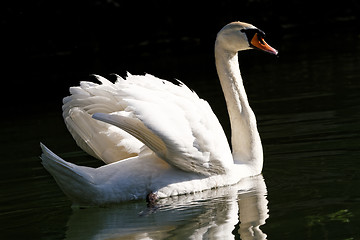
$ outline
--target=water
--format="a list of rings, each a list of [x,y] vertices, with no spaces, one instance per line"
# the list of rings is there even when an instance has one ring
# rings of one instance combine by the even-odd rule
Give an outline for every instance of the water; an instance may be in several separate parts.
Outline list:
[[[259,129],[264,149],[264,163],[263,176],[244,181],[235,186],[161,201],[155,209],[147,209],[144,201],[126,203],[104,208],[73,209],[52,178],[41,166],[39,158],[40,153],[39,142],[42,141],[65,159],[82,165],[99,166],[98,162],[87,156],[77,148],[62,121],[59,103],[37,105],[38,109],[33,114],[19,115],[2,120],[1,136],[0,203],[0,239],[7,239],[203,239],[250,239],[360,239],[360,93],[360,58],[359,35],[355,33],[328,36],[322,41],[314,41],[288,36],[281,40],[279,58],[253,52],[243,52],[240,57],[242,72],[251,105],[257,116]],[[197,72],[165,73],[179,78],[196,90],[200,96],[208,100],[223,123],[225,130],[229,134],[229,126],[224,103],[214,71],[207,72],[204,66]],[[186,68],[186,59],[173,61]],[[195,62],[203,56],[193,56],[191,61]],[[247,191],[242,191],[245,185],[252,187]],[[194,78],[203,80],[195,82]]]

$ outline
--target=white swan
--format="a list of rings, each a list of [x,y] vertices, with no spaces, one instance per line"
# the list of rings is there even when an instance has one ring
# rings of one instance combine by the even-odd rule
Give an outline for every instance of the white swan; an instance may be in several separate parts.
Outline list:
[[[232,133],[232,154],[222,127],[207,102],[201,99],[183,84],[176,85],[150,75],[140,76],[128,75],[125,81],[120,76],[114,84],[100,76],[96,76],[101,83],[81,82],[80,86],[70,88],[71,95],[63,99],[63,116],[69,130],[79,146],[91,155],[104,161],[107,165],[97,168],[79,166],[65,161],[53,153],[42,144],[42,164],[53,176],[63,191],[77,204],[92,204],[97,205],[144,198],[151,192],[159,198],[202,191],[208,189],[234,184],[243,178],[260,174],[263,166],[263,157],[261,141],[257,128],[255,115],[249,105],[238,65],[238,51],[256,48],[276,55],[277,51],[264,42],[264,33],[252,25],[241,22],[234,22],[227,25],[218,33],[215,45],[216,66],[226,101],[230,117]]]

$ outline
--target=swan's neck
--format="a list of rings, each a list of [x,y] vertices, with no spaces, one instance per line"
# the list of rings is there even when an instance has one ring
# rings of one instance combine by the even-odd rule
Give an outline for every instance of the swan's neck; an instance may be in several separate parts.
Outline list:
[[[254,174],[258,174],[262,171],[263,155],[261,142],[257,127],[255,115],[250,107],[245,90],[239,67],[237,52],[231,52],[221,47],[220,44],[216,43],[215,48],[216,67],[224,94],[229,114],[231,126],[231,137],[234,162],[237,164],[246,164],[253,170]]]

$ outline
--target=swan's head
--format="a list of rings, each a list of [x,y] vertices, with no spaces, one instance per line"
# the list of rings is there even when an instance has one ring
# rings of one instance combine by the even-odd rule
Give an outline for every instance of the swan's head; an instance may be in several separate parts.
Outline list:
[[[247,23],[241,22],[233,22],[223,27],[217,35],[216,44],[222,48],[228,51],[236,52],[244,50],[253,49],[258,49],[272,54],[277,55],[278,51],[270,46],[264,41],[265,33],[259,29],[252,25]]]

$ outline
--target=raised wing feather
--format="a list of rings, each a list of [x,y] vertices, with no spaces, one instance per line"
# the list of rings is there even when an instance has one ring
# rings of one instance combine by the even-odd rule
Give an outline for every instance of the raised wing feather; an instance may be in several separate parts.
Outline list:
[[[170,164],[183,170],[208,175],[224,173],[229,166],[233,163],[231,152],[224,133],[220,124],[207,102],[201,99],[183,84],[176,85],[147,74],[144,76],[137,76],[129,75],[126,80],[119,78],[115,84],[116,92],[113,93],[115,98],[120,99],[125,107],[122,113],[102,114],[94,114],[94,118],[109,123],[118,127],[129,133],[138,139],[151,149],[160,157]]]
[[[138,155],[143,144],[131,135],[116,127],[96,120],[91,117],[94,112],[109,113],[123,112],[127,105],[120,98],[116,97],[116,86],[112,83],[104,78],[96,76],[103,84],[98,84],[90,82],[81,82],[80,86],[70,88],[71,95],[63,99],[63,117],[69,131],[79,146],[85,151],[91,155],[107,163],[111,163],[134,156]]]

